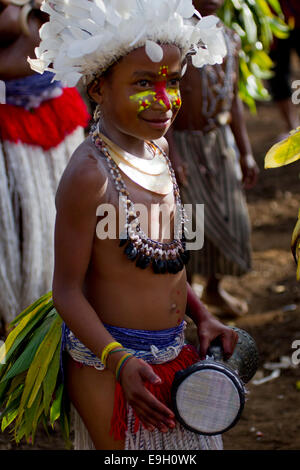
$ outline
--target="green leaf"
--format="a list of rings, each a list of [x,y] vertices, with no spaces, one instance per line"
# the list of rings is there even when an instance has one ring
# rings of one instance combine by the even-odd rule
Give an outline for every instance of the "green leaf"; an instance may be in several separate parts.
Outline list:
[[[57,315],[53,323],[44,340],[39,347],[26,375],[25,385],[21,400],[19,413],[16,425],[19,425],[23,416],[24,409],[28,402],[29,408],[34,401],[42,382],[57,346],[58,342],[61,341],[61,329],[62,319]]]
[[[271,168],[280,167],[294,162],[300,159],[300,127],[290,133],[289,137],[271,147],[271,148],[267,153],[265,159],[265,168]]]
[[[243,101],[249,108],[252,113],[256,111],[256,101],[268,100],[270,97],[261,80],[265,80],[270,78],[273,64],[268,55],[275,35],[280,38],[287,37],[289,29],[288,25],[284,21],[284,17],[278,0],[225,0],[223,5],[218,11],[218,15],[226,26],[237,32],[241,38],[242,48],[240,52],[240,68],[241,75],[239,82],[239,95]],[[249,75],[253,75],[249,82],[247,80]],[[244,60],[247,65],[247,69],[242,62]],[[241,72],[244,68],[244,73]]]
[[[48,422],[46,417],[44,413],[43,413],[41,417],[41,421],[44,429],[47,435],[47,437],[50,437],[48,426]]]
[[[14,438],[16,442],[18,444],[25,435],[26,430],[25,426],[25,422],[22,422],[21,426],[20,426],[17,428],[15,428],[14,437]]]
[[[14,402],[12,403],[9,408],[5,411],[5,416],[2,417],[1,427],[1,431],[4,432],[7,427],[14,421],[17,415],[18,411],[18,409]],[[16,402],[19,400],[15,400]]]
[[[9,389],[10,382],[8,381],[4,381],[6,382],[0,383],[0,409],[3,405],[3,403],[6,399],[6,394],[8,387]]]
[[[283,16],[281,6],[279,0],[268,0],[268,2],[271,7],[278,16]]]
[[[63,394],[64,386],[63,384],[60,384],[57,390],[55,399],[54,400],[50,410],[50,422],[53,428],[54,423],[60,416],[61,406]]]
[[[231,26],[234,31],[241,37],[239,38],[244,38],[246,36],[246,32],[244,30],[237,22],[233,22]]]
[[[255,51],[253,55],[252,54],[252,58],[251,62],[253,62],[259,66],[261,68],[265,70],[268,70],[272,68],[274,64],[270,57],[267,55],[265,51],[261,50],[262,51]]]
[[[17,415],[20,402],[20,397],[22,393],[24,386],[23,384],[20,384],[14,391],[10,396],[6,406],[4,410],[1,414],[1,421],[2,419],[1,428],[2,432],[7,428],[16,417]]]
[[[37,425],[39,408],[42,400],[42,390],[40,389],[31,407],[27,407],[25,410],[24,420],[25,422],[25,436],[28,442],[29,437],[32,436],[32,440],[34,437],[34,433]]]
[[[51,302],[53,307],[52,294],[52,292],[48,292],[48,293],[42,296],[29,306],[22,312],[10,323],[10,327],[14,326],[18,323],[28,314],[39,307],[40,308],[48,302]]]
[[[240,0],[231,0],[234,7],[235,8],[239,10],[242,8],[242,4],[241,4]]]
[[[272,31],[272,32],[277,38],[282,39],[286,39],[289,37],[290,31],[289,27],[283,22],[278,20],[274,18],[271,18],[269,21],[270,27]]]
[[[9,399],[14,392],[20,385],[24,385],[24,382],[26,374],[24,373],[22,373],[11,380],[4,383],[7,385],[8,390],[6,395],[8,398]]]
[[[71,442],[69,437],[70,433],[70,403],[67,392],[64,390],[62,398],[61,406],[60,419],[60,423],[62,434],[66,446],[69,450],[72,446],[72,442]]]
[[[34,384],[28,404],[29,408],[33,402],[38,391],[47,372],[49,365],[58,346],[60,346],[62,334],[61,328],[62,324],[62,320],[59,316],[54,322],[50,329],[40,350],[39,364],[39,368],[35,383]]]
[[[253,17],[253,15],[251,11],[248,6],[248,5],[244,4],[242,10],[242,14],[248,41],[253,44],[255,44],[257,40],[257,27]]]
[[[12,332],[8,336],[6,341],[4,345],[3,344],[5,357],[7,363],[11,357],[16,350],[19,346],[23,347],[23,342],[28,335],[32,334],[35,329],[40,321],[52,310],[56,312],[51,303],[47,303],[40,308],[38,308],[33,310],[24,317]],[[0,363],[1,361],[1,351],[0,353]]]
[[[49,315],[43,322],[36,330],[33,335],[30,341],[21,354],[16,360],[7,374],[5,374],[4,380],[8,380],[18,374],[19,374],[28,369],[28,368],[32,362],[36,352],[39,346],[45,337],[50,327],[54,320],[54,315]]]
[[[49,410],[51,400],[57,383],[57,379],[60,366],[60,342],[57,347],[43,382],[43,394],[44,412],[46,416]]]
[[[268,4],[265,0],[256,0],[257,5],[260,9],[262,14],[269,19],[273,17],[273,14]]]

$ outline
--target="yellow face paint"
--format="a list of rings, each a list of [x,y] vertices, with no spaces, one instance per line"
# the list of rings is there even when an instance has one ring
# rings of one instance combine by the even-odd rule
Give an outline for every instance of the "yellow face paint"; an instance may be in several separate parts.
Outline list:
[[[180,108],[182,103],[179,89],[167,88],[166,90],[168,95],[171,97],[171,102],[172,108],[178,109]]]
[[[162,65],[160,68],[159,72],[157,73],[163,78],[167,78],[169,70],[168,66]]]
[[[147,91],[140,92],[130,96],[130,100],[138,103],[138,114],[143,111],[147,109],[155,102],[159,102],[160,105],[167,110],[174,108],[175,109],[180,109],[181,103],[180,92],[178,88],[173,88],[167,87],[167,79],[169,71],[168,66],[162,65],[159,70],[158,74],[161,80],[156,82],[154,86],[154,91],[147,90]]]
[[[151,103],[155,101],[155,97],[156,93],[153,91],[149,91],[148,89],[148,91],[137,93],[133,95],[130,96],[130,100],[139,103],[138,114],[151,106]]]

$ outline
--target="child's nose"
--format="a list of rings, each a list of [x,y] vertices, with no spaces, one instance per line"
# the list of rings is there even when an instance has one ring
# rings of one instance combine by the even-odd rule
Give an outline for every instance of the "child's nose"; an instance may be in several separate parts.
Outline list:
[[[155,87],[156,95],[155,99],[156,97],[155,103],[157,103],[159,104],[167,110],[169,110],[171,107],[171,103],[170,98],[167,92],[166,87],[166,83],[164,82],[158,82]]]

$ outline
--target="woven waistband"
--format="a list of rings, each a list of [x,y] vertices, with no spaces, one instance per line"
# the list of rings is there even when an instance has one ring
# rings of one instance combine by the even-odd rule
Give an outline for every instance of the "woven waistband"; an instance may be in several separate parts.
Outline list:
[[[180,325],[172,328],[161,330],[139,330],[115,327],[110,325],[104,324],[105,327],[114,338],[123,345],[126,349],[137,357],[151,364],[158,364],[173,360],[178,356],[184,344],[184,329],[186,324],[183,320]],[[85,365],[92,366],[99,370],[103,370],[104,366],[100,359],[85,346],[64,323],[63,325],[63,347],[75,361]]]

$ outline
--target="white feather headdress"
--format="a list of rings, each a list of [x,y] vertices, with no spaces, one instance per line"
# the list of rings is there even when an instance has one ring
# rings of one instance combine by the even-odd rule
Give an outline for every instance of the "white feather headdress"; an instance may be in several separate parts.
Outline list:
[[[159,44],[173,44],[178,45],[184,57],[192,48],[194,50],[193,63],[197,68],[207,64],[221,63],[226,53],[226,48],[221,30],[217,25],[218,19],[213,16],[202,18],[195,24],[187,20],[195,14],[201,18],[198,12],[194,9],[192,0],[45,0],[42,5],[41,10],[49,14],[49,21],[40,28],[41,44],[35,49],[36,59],[28,59],[32,69],[40,73],[49,70],[55,72],[55,79],[60,80],[67,86],[75,86],[82,77],[88,82],[104,71],[117,60],[138,47],[145,46],[146,52],[152,61],[161,62],[163,55],[163,51]]]

